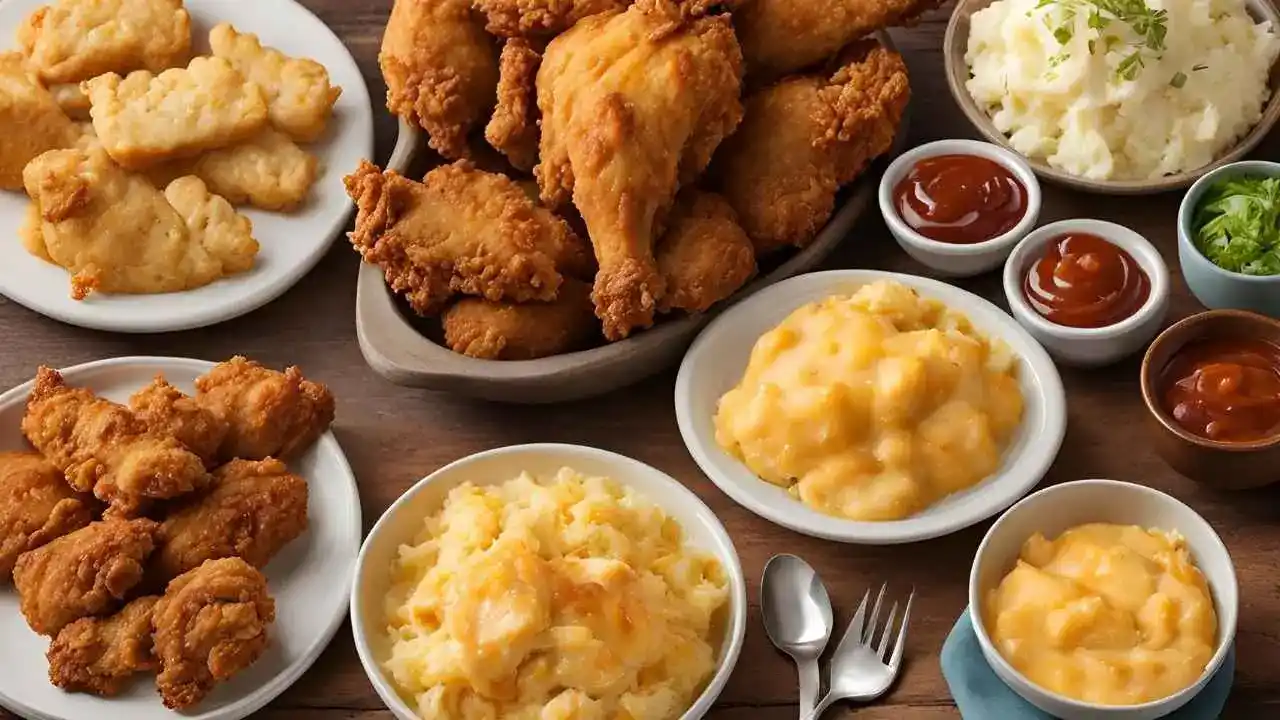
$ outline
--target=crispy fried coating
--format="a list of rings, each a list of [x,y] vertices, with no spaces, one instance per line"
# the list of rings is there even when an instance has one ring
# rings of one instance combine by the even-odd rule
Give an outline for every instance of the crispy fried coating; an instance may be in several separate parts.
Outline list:
[[[291,57],[271,47],[264,47],[255,34],[238,32],[230,23],[220,23],[211,30],[209,37],[212,54],[227,60],[248,80],[261,86],[267,96],[269,120],[272,126],[300,142],[313,142],[323,135],[334,106],[341,93],[341,88],[331,85],[329,75],[323,65],[311,59]]]
[[[520,38],[511,38],[504,43],[500,57],[500,71],[497,89],[497,102],[492,116],[485,129],[485,137],[490,145],[505,155],[512,166],[525,172],[531,171],[537,163],[539,137],[535,80],[542,55],[530,41]]]
[[[538,106],[542,116],[541,161],[536,170],[544,202],[554,209],[571,196],[588,229],[599,265],[593,290],[594,305],[608,340],[623,339],[636,329],[650,327],[666,286],[653,257],[657,221],[668,209],[682,183],[689,183],[704,170],[717,146],[738,124],[742,111],[740,100],[741,54],[727,15],[689,19],[672,0],[641,0],[622,13],[606,13],[585,18],[549,43],[537,77]]]
[[[0,583],[9,578],[19,555],[42,546],[57,538],[90,524],[97,506],[91,497],[74,492],[67,483],[64,475],[39,454],[31,452],[1,452],[0,457]]]
[[[253,235],[251,220],[236,211],[226,199],[212,193],[200,178],[187,176],[175,180],[164,189],[164,197],[185,222],[192,244],[202,247],[211,262],[219,265],[219,277],[245,272],[252,268],[260,247]]]
[[[19,27],[17,37],[23,53],[44,83],[75,83],[104,73],[146,70],[157,73],[186,62],[191,46],[190,18],[181,0],[59,0],[53,4],[36,9]]]
[[[151,383],[131,396],[129,406],[133,413],[153,431],[172,436],[189,450],[199,456],[208,468],[215,464],[218,451],[229,430],[229,425],[224,419],[166,381],[162,374],[156,376]]]
[[[127,520],[111,519],[94,523],[52,541],[19,557],[13,573],[14,584],[20,596],[20,608],[30,627],[37,633],[52,637],[80,618],[110,612],[143,577],[145,562],[154,549],[154,536],[158,526],[154,521],[143,519]]]
[[[223,57],[196,57],[184,68],[173,68],[156,75],[148,71],[136,71],[123,78],[115,73],[107,73],[85,81],[83,86],[91,101],[90,113],[98,139],[115,162],[128,169],[144,169],[167,161],[194,156],[203,151],[228,146],[251,138],[266,127],[268,120],[267,96],[259,85],[249,82]]]
[[[209,191],[236,205],[248,204],[266,210],[286,212],[293,210],[305,200],[318,175],[319,163],[317,157],[298,146],[289,136],[269,128],[245,142],[207,152],[197,157],[164,164],[151,169],[147,173],[157,187],[163,187],[179,177],[194,175],[205,182]]]
[[[561,286],[556,299],[550,302],[498,303],[479,298],[464,298],[453,305],[441,316],[446,344],[456,352],[476,358],[494,360],[527,360],[569,352],[585,348],[600,334],[600,325],[590,300],[590,284],[567,277]]]
[[[77,136],[73,123],[62,112],[51,94],[30,75],[23,64],[23,57],[17,53],[2,53],[0,57],[0,127],[4,127],[5,137],[0,146],[0,189],[18,189],[22,187],[23,168],[33,159],[46,151],[70,146]]]
[[[38,205],[33,201],[28,204],[24,214],[24,219],[18,230],[19,241],[28,252],[34,256],[47,262],[53,263],[44,240],[42,229],[43,220]]]
[[[47,652],[50,683],[68,692],[84,692],[104,697],[118,696],[127,686],[135,674],[155,669],[158,664],[153,655],[151,615],[159,596],[145,596],[135,599],[113,616],[82,618],[64,627],[54,639]]]
[[[260,572],[240,558],[226,558],[207,562],[172,581],[152,612],[155,652],[160,664],[157,686],[166,707],[176,710],[188,708],[202,700],[215,686],[253,664],[262,654],[268,643],[269,629],[275,618],[275,603],[268,591],[266,580]]]
[[[385,31],[379,56],[379,63],[388,88],[387,107],[394,114],[427,130],[430,147],[449,160],[468,156],[467,137],[493,105],[498,78],[498,51],[494,39],[485,32],[482,22],[473,14],[469,0],[395,0]]]
[[[568,29],[578,21],[592,15],[625,9],[632,0],[474,0],[474,7],[486,17],[486,30],[501,37],[551,37]]]
[[[755,274],[756,266],[753,246],[728,203],[718,194],[696,191],[684,191],[681,195],[668,220],[667,230],[658,243],[657,262],[668,288],[660,304],[660,311],[682,310],[693,313],[706,311],[715,303],[726,298],[741,287]]]
[[[291,366],[283,372],[274,371],[241,356],[219,364],[196,380],[198,401],[227,422],[229,429],[220,449],[219,457],[224,460],[235,458],[258,460],[274,457],[289,459],[303,453],[328,429],[335,416],[334,397],[325,385],[305,379],[299,368]]]
[[[80,492],[92,492],[97,498],[111,504],[114,510],[125,515],[138,512],[148,498],[165,499],[174,498],[204,487],[209,480],[202,461],[171,436],[155,432],[127,408],[99,397],[87,389],[68,387],[56,370],[41,366],[38,371],[22,422],[22,431],[35,448],[64,473],[72,488]]]
[[[809,243],[832,214],[837,190],[859,175],[871,160],[890,149],[910,94],[906,67],[899,55],[870,41],[852,46],[840,59],[832,74],[795,76],[760,90],[746,98],[746,117],[737,132],[721,147],[711,171],[722,191],[760,255],[788,245],[803,247]]]
[[[534,202],[517,183],[502,175],[478,170],[467,160],[434,169],[419,183],[365,162],[345,180],[348,194],[356,202],[358,213],[350,241],[366,262],[380,266],[392,291],[403,293],[415,311],[423,316],[437,314],[456,293],[479,296],[497,302],[549,301],[554,299],[562,281],[561,269],[570,274],[589,263],[589,253],[564,220]]]

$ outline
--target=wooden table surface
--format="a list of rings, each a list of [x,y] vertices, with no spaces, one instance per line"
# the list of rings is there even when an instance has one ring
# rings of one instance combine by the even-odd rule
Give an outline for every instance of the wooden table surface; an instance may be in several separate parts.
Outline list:
[[[0,298],[0,389],[27,381],[40,363],[64,366],[112,356],[154,354],[221,360],[239,352],[273,365],[300,363],[308,374],[330,385],[339,400],[335,431],[358,477],[366,530],[411,483],[454,459],[496,446],[532,442],[573,442],[609,449],[644,461],[680,479],[701,496],[724,522],[742,557],[751,605],[746,640],[736,671],[709,717],[715,720],[779,720],[796,717],[796,680],[791,661],[771,648],[761,625],[757,601],[759,575],[768,556],[783,551],[803,556],[821,573],[831,592],[841,627],[864,590],[885,581],[900,590],[917,589],[904,676],[889,696],[852,714],[867,719],[922,720],[959,717],[939,670],[938,655],[945,636],[966,603],[966,584],[972,556],[988,523],[937,540],[898,547],[858,547],[811,539],[772,525],[733,503],[702,475],[680,441],[672,408],[673,370],[639,385],[598,399],[560,406],[508,407],[393,386],[366,367],[357,344],[353,317],[358,258],[341,240],[314,271],[281,299],[245,317],[203,330],[155,336],[112,335],[62,325]],[[1150,447],[1138,385],[1138,358],[1101,371],[1065,371],[1070,425],[1059,457],[1044,484],[1092,477],[1137,481],[1177,495],[1210,520],[1235,559],[1241,593],[1236,684],[1225,718],[1273,717],[1280,706],[1280,580],[1275,559],[1280,551],[1280,490],[1225,494],[1206,491],[1167,468]],[[355,653],[348,626],[344,626],[318,662],[300,681],[256,717],[272,720],[382,720],[391,718],[368,683]],[[914,28],[893,33],[908,61],[913,86],[911,144],[955,136],[976,137],[947,92],[940,49],[947,15],[941,10]],[[1123,223],[1143,233],[1163,251],[1173,273],[1174,295],[1169,322],[1200,310],[1177,272],[1174,224],[1178,195],[1137,199],[1105,198],[1046,187],[1042,221],[1087,215]],[[394,123],[381,106],[384,89],[375,58],[391,0],[304,0],[345,42],[360,65],[376,104],[378,160],[385,160],[393,143]],[[874,211],[861,222],[827,267],[879,268],[921,274],[928,272],[901,252]],[[958,284],[1005,306],[997,273]],[[1257,155],[1275,157],[1280,141],[1273,137]],[[851,714],[844,705],[827,717]]]

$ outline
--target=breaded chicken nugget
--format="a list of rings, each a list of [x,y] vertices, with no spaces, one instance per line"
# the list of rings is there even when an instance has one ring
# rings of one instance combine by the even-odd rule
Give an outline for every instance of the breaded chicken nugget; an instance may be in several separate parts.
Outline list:
[[[157,375],[151,384],[136,392],[130,399],[129,406],[135,415],[154,431],[173,436],[189,450],[201,458],[208,468],[213,465],[218,451],[229,429],[227,422],[193,398],[186,395],[166,381],[163,375]]]
[[[23,22],[17,34],[20,47],[45,83],[75,83],[104,73],[146,70],[157,73],[185,62],[189,56],[191,43],[190,20],[181,0],[59,0],[54,5],[40,7]]]
[[[219,275],[224,276],[248,271],[252,268],[260,247],[253,235],[251,220],[236,211],[227,200],[210,192],[202,180],[193,176],[186,176],[173,181],[165,188],[164,197],[185,222],[192,241],[202,246],[211,261],[221,265]]]
[[[18,189],[22,187],[22,172],[27,163],[46,151],[71,146],[77,136],[73,123],[61,111],[51,94],[32,77],[24,67],[22,56],[16,53],[0,53],[0,127],[4,128],[4,138],[0,145],[0,189]]]
[[[146,519],[124,520],[112,519],[93,523],[20,556],[14,570],[13,578],[20,597],[20,608],[30,627],[37,633],[52,637],[68,625],[83,617],[105,613],[113,609],[143,577],[145,561],[152,552],[157,523]]]
[[[155,669],[158,665],[153,654],[152,627],[151,616],[159,596],[145,596],[135,599],[114,615],[103,617],[82,618],[63,628],[54,639],[47,652],[50,683],[68,692],[85,692],[104,697],[113,697],[123,691],[135,674]]]
[[[660,239],[656,251],[657,266],[666,280],[668,290],[659,303],[660,312],[683,310],[693,313],[705,311],[740,288],[755,274],[756,266],[753,244],[740,225],[733,210],[721,196],[708,192],[685,191],[678,197],[665,233]]]
[[[500,55],[500,72],[497,90],[497,102],[492,116],[485,129],[485,137],[491,146],[503,153],[515,168],[529,173],[537,163],[539,142],[537,104],[535,81],[542,55],[529,40],[513,38],[506,41]]]
[[[229,430],[219,454],[222,459],[240,458],[258,460],[274,457],[289,459],[308,449],[328,428],[334,419],[335,409],[334,398],[326,386],[305,379],[298,367],[289,367],[283,373],[268,369],[256,362],[238,356],[218,365],[196,381],[199,402],[229,422]]]
[[[560,287],[556,299],[550,302],[499,303],[479,298],[465,298],[452,305],[441,317],[447,345],[456,352],[476,358],[495,360],[524,360],[549,356],[585,348],[600,335],[601,326],[590,298],[591,287],[587,283],[567,277]]]
[[[141,169],[167,161],[192,156],[206,150],[228,146],[248,139],[264,129],[268,120],[267,98],[261,86],[246,80],[225,58],[197,57],[185,68],[174,68],[155,75],[147,71],[135,71],[124,77],[114,73],[101,75],[84,82],[83,86],[91,101],[91,115],[97,136],[111,158],[125,168]]]
[[[246,79],[261,86],[267,97],[270,123],[299,142],[313,142],[323,134],[334,105],[341,93],[341,87],[331,86],[329,76],[323,65],[310,59],[290,57],[273,48],[263,46],[255,34],[240,33],[227,22],[212,28],[209,38],[213,55],[228,60]]]
[[[306,198],[318,174],[318,159],[298,146],[285,133],[269,128],[245,142],[205,153],[196,158],[167,163],[148,170],[148,176],[161,188],[180,176],[193,175],[204,181],[210,192],[220,195],[233,204],[247,204],[267,210],[291,211]]]
[[[88,525],[97,506],[91,497],[74,492],[67,483],[64,475],[39,454],[30,452],[2,452],[0,456],[0,583],[8,579],[20,554],[42,546],[59,537]]]

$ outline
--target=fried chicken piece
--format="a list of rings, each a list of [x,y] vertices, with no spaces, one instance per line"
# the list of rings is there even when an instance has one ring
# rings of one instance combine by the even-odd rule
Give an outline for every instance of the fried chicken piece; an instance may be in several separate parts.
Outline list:
[[[306,482],[300,477],[289,473],[284,463],[272,457],[262,461],[233,460],[215,471],[213,484],[207,493],[186,501],[164,519],[158,535],[159,549],[154,560],[155,567],[166,580],[198,567],[207,560],[237,556],[254,567],[263,568],[283,547],[306,531],[308,524],[308,490]]]
[[[563,32],[585,17],[612,11],[624,10],[632,0],[474,0],[474,7],[486,17],[486,30],[501,37],[511,38],[522,37],[550,37]]]
[[[660,303],[660,312],[669,312],[677,309],[695,313],[706,311],[715,303],[728,297],[746,283],[756,272],[754,249],[750,240],[739,224],[735,213],[722,197],[713,193],[688,191],[681,194],[668,222],[667,230],[658,243],[657,265],[667,284],[667,292]]]
[[[438,314],[455,293],[475,295],[494,301],[549,301],[554,299],[562,280],[561,271],[588,263],[585,247],[564,220],[534,202],[517,183],[502,175],[478,170],[467,160],[435,168],[418,183],[363,161],[357,171],[345,179],[348,194],[356,202],[358,213],[350,241],[366,262],[380,266],[392,291],[403,293],[416,313],[426,316]]]
[[[34,202],[29,202],[18,232],[19,239],[24,248],[32,255],[47,262],[54,263],[48,252],[44,239],[42,229],[43,220],[38,205]]]
[[[57,370],[42,366],[38,371],[22,422],[22,431],[35,448],[64,473],[71,487],[80,492],[92,492],[99,499],[111,504],[114,510],[125,515],[138,512],[147,498],[170,499],[204,487],[209,480],[202,461],[171,436],[157,433],[127,408],[99,397],[87,389],[67,387]]]
[[[539,139],[535,80],[542,55],[530,41],[519,38],[511,38],[506,41],[500,55],[500,71],[497,89],[497,103],[492,116],[485,129],[485,136],[490,145],[505,155],[513,167],[525,172],[530,172],[537,163]]]
[[[0,452],[0,583],[9,578],[19,555],[42,546],[57,538],[86,526],[91,522],[97,504],[91,498],[74,492],[67,483],[64,475],[39,454],[31,452]]]
[[[156,669],[158,665],[153,655],[151,615],[159,596],[144,596],[135,599],[114,615],[104,618],[90,617],[82,618],[64,627],[57,635],[47,651],[50,683],[68,692],[85,692],[104,697],[112,697],[121,694],[135,674]]]
[[[426,130],[430,147],[449,160],[468,156],[467,136],[493,106],[498,78],[498,51],[493,38],[486,33],[482,23],[472,12],[469,0],[395,0],[385,31],[378,61],[388,88],[387,105],[390,112]]]
[[[544,202],[555,209],[571,195],[587,226],[599,265],[592,296],[607,339],[617,340],[651,324],[666,286],[654,260],[655,223],[668,209],[681,184],[690,182],[704,170],[719,142],[735,128],[743,114],[740,99],[741,54],[727,15],[687,19],[671,0],[641,0],[626,11],[590,16],[550,42],[537,77],[538,106],[542,116],[541,161],[536,170]]]
[[[479,298],[468,298],[458,301],[443,314],[442,321],[446,343],[455,352],[477,358],[492,360],[527,360],[584,349],[601,331],[590,298],[590,284],[571,278],[565,278],[556,299],[550,302],[498,303]]]
[[[191,39],[190,18],[181,0],[59,0],[55,4],[37,9],[18,27],[17,38],[23,53],[44,83],[75,83],[104,73],[146,70],[157,73],[185,62],[190,53]]]
[[[171,435],[190,451],[199,456],[207,467],[212,467],[215,463],[218,451],[229,430],[229,424],[218,415],[167,382],[162,374],[158,374],[149,385],[138,391],[130,398],[129,406],[133,413],[152,430],[162,434]]]
[[[72,122],[62,112],[51,94],[30,75],[24,65],[23,57],[17,53],[2,53],[0,57],[0,127],[6,128],[4,142],[0,144],[0,189],[21,189],[23,168],[33,159],[46,151],[70,146],[77,135]]]
[[[229,429],[219,451],[219,457],[224,460],[235,458],[262,460],[272,456],[290,460],[308,449],[329,427],[335,416],[334,398],[326,386],[304,378],[299,368],[291,366],[283,372],[273,371],[240,355],[218,365],[196,380],[197,400],[228,423]]]
[[[711,171],[760,255],[788,245],[806,247],[831,215],[837,190],[854,179],[874,158],[890,149],[910,94],[906,67],[899,55],[872,42],[852,46],[831,75],[793,76],[747,97],[745,118],[739,130],[721,147]]]
[[[114,161],[129,169],[143,169],[167,161],[194,156],[203,151],[227,146],[249,139],[264,129],[268,121],[267,96],[259,85],[249,82],[223,57],[197,57],[185,68],[173,68],[156,75],[148,71],[136,71],[123,78],[115,73],[107,73],[85,81],[83,87],[91,102],[90,113],[98,139]]]
[[[269,629],[275,618],[275,605],[262,574],[239,557],[209,561],[172,581],[152,613],[154,652],[161,665],[157,685],[166,707],[175,710],[187,708],[201,701],[218,682],[223,682],[251,665],[261,656],[267,645]]]
[[[206,152],[196,158],[176,161],[152,168],[147,173],[157,187],[163,187],[179,177],[194,175],[205,182],[209,191],[236,205],[248,204],[261,209],[284,212],[291,211],[305,200],[318,175],[318,159],[297,145],[289,136],[269,128],[249,140],[239,144]]]
[[[157,523],[147,519],[123,520],[112,519],[96,522],[19,556],[13,574],[14,584],[20,596],[20,608],[30,627],[39,634],[53,637],[68,625],[83,617],[102,614],[113,609],[143,577],[144,563],[153,550]]]
[[[769,81],[814,65],[837,54],[841,49],[858,39],[889,26],[913,24],[920,15],[941,5],[941,0],[747,0],[733,14],[734,24],[740,39],[748,75],[754,84]]]
[[[207,254],[211,263],[220,264],[219,277],[246,272],[252,268],[260,247],[253,235],[251,221],[236,211],[226,199],[210,192],[202,180],[193,176],[186,176],[175,180],[164,189],[164,197],[185,222],[193,245],[198,244]]]
[[[264,47],[254,33],[238,33],[230,23],[220,23],[211,30],[209,38],[212,54],[227,60],[248,80],[262,87],[266,95],[269,119],[274,127],[300,142],[313,142],[322,136],[334,106],[341,93],[341,88],[331,85],[329,75],[323,65],[311,59],[291,57],[271,47]]]

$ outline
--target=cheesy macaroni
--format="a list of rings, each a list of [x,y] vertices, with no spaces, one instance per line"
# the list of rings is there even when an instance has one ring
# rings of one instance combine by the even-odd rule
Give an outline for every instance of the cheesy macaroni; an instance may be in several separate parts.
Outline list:
[[[563,469],[553,478],[537,479],[526,473],[503,484],[483,487],[465,484],[451,491],[441,511],[427,519],[421,532],[401,552],[392,569],[394,586],[386,606],[392,653],[385,664],[400,692],[415,703],[424,720],[613,720],[669,720],[681,716],[716,669],[718,648],[711,643],[730,592],[726,576],[717,559],[684,547],[681,527],[658,507],[612,481]]]
[[[896,282],[882,281],[863,287],[851,296],[835,296],[801,307],[755,343],[743,380],[721,398],[715,419],[717,442],[764,480],[786,488],[807,505],[828,514],[864,521],[886,521],[908,517],[950,494],[976,484],[999,468],[1002,452],[1021,419],[1024,404],[1016,376],[1016,360],[1005,345],[977,334],[966,318]]]
[[[1001,655],[1029,680],[1049,690],[1074,699],[1106,705],[1138,704],[1167,697],[1197,682],[1216,651],[1216,613],[1206,580],[1194,564],[1181,536],[1130,526],[1090,524],[1072,528],[1052,542],[1037,534],[1026,541],[1017,565],[988,596],[984,614],[988,633]]]

